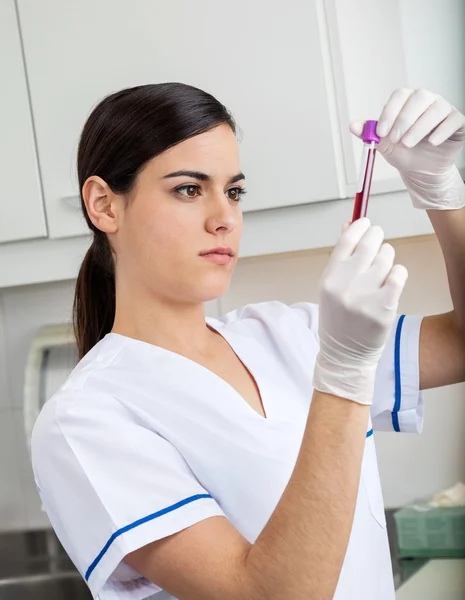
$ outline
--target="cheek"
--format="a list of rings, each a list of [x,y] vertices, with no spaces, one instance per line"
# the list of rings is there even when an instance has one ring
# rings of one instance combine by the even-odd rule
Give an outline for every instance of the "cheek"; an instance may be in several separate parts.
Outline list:
[[[156,264],[171,262],[172,263],[186,255],[189,248],[195,250],[195,242],[192,231],[193,227],[192,219],[186,219],[185,215],[177,214],[178,211],[161,206],[154,210],[146,210],[133,217],[131,235],[139,254],[146,261]]]
[[[236,231],[239,236],[243,235],[242,234],[243,226],[243,216],[242,212],[240,212],[237,223],[236,227]]]

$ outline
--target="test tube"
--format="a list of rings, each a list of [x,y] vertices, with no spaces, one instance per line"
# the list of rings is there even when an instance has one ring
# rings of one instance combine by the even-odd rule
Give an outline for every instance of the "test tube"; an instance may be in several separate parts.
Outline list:
[[[358,219],[366,216],[367,212],[368,202],[371,184],[377,144],[381,141],[376,132],[377,120],[369,120],[365,122],[362,138],[364,144],[357,189],[354,202],[354,207],[353,211],[352,222]]]

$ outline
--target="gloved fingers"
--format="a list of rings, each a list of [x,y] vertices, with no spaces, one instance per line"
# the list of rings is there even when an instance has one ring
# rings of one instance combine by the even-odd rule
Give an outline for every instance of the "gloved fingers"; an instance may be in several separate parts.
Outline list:
[[[394,263],[395,255],[395,250],[391,244],[387,243],[383,243],[380,248],[378,253],[374,260],[370,269],[370,276],[373,282],[380,287],[382,287],[391,271]]]
[[[436,96],[431,92],[424,90],[415,90],[407,99],[396,115],[389,136],[392,143],[398,143],[408,131],[417,121],[436,101]]]
[[[377,131],[378,136],[382,137],[386,137],[389,135],[398,115],[409,98],[413,94],[413,90],[405,88],[399,88],[392,93],[388,101],[384,107],[378,120]]]
[[[380,226],[371,226],[366,232],[360,240],[353,252],[352,261],[356,262],[360,270],[366,270],[371,267],[380,250],[382,244],[384,240],[384,232]]]
[[[344,222],[341,228],[341,235],[347,231],[351,224],[350,221],[345,221],[347,222]]]
[[[403,265],[395,264],[390,271],[386,279],[382,289],[384,296],[386,309],[393,309],[397,310],[398,303],[408,277],[408,271]]]
[[[337,262],[349,258],[353,253],[359,242],[371,225],[368,218],[361,218],[353,223],[341,234],[337,243],[331,255],[330,263]]]
[[[420,115],[401,140],[404,145],[409,148],[413,147],[434,131],[435,136],[438,127],[450,116],[453,110],[452,106],[440,97],[437,97],[435,101]],[[414,108],[409,116],[415,117]],[[407,105],[403,108],[407,109]]]
[[[451,106],[452,111],[443,122],[439,124],[433,133],[429,136],[429,142],[434,146],[442,144],[445,140],[450,139],[454,141],[465,141],[465,116]]]
[[[349,128],[352,134],[361,139],[362,137],[365,121],[359,120],[355,121],[352,121],[349,126]]]

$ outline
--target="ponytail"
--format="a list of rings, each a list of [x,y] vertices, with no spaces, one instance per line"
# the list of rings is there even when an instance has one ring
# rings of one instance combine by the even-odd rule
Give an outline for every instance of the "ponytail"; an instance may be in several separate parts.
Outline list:
[[[96,230],[93,241],[87,252],[80,268],[76,284],[73,309],[74,332],[78,349],[79,360],[112,329],[115,315],[115,283],[113,259],[108,239],[104,233]]]

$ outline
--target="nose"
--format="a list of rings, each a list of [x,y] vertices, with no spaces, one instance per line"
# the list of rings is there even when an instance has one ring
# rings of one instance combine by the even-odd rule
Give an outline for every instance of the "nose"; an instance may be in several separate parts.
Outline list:
[[[239,224],[241,217],[241,211],[237,205],[233,200],[229,200],[222,190],[211,196],[206,204],[206,210],[205,227],[209,233],[214,233],[220,231],[227,233],[232,232]]]

